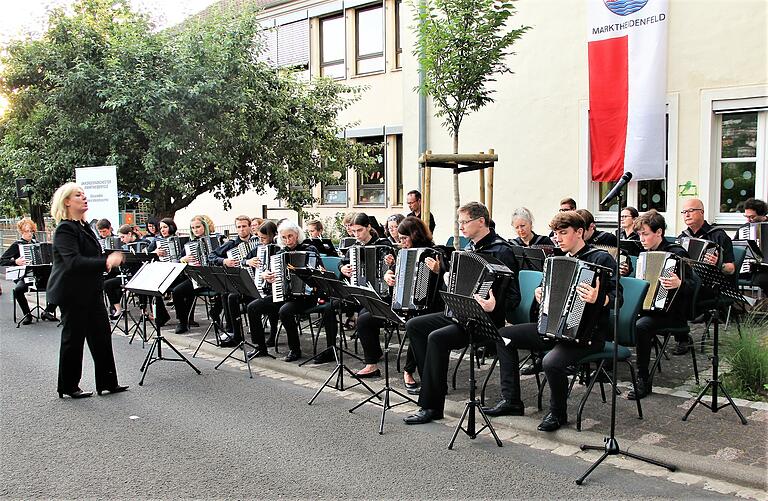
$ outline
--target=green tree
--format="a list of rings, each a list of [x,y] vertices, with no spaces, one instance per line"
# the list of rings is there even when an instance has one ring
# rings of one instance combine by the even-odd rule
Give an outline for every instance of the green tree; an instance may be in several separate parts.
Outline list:
[[[414,30],[418,40],[413,51],[424,77],[417,89],[422,95],[431,96],[436,106],[435,117],[444,119],[442,125],[447,128],[453,138],[453,154],[459,153],[459,135],[462,122],[467,115],[492,102],[494,90],[488,87],[495,80],[494,75],[513,72],[506,63],[512,46],[530,27],[524,26],[517,29],[508,29],[507,22],[516,11],[512,0],[422,0],[416,9]],[[460,208],[458,169],[454,170],[453,181],[455,210]],[[457,248],[459,243],[458,215],[454,215],[454,241]]]
[[[0,199],[5,210],[14,205],[12,178],[32,177],[38,202],[47,201],[57,186],[74,176],[75,166],[117,165],[120,190],[152,200],[156,214],[169,217],[202,194],[210,191],[228,207],[230,198],[250,190],[262,193],[271,188],[295,210],[314,201],[309,190],[290,189],[330,181],[332,173],[324,159],[333,158],[337,167],[367,168],[373,164],[365,147],[349,143],[339,136],[344,126],[337,121],[338,113],[356,100],[360,91],[323,78],[306,83],[257,61],[261,37],[255,9],[244,4],[235,10],[212,10],[177,27],[158,32],[148,18],[131,10],[126,0],[78,0],[71,16],[58,9],[51,14],[47,31],[40,39],[16,41],[6,47],[0,89],[11,104],[0,122]]]

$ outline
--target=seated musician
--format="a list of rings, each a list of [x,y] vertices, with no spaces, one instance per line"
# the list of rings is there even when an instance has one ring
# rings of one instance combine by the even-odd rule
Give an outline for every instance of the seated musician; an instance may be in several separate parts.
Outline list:
[[[379,339],[382,322],[373,318],[369,312],[363,308],[359,314],[357,324],[357,335],[363,350],[365,366],[355,374],[359,377],[366,378],[377,377],[381,374],[377,364],[383,355]],[[431,233],[421,219],[410,215],[400,223],[397,230],[401,247],[405,249],[426,247],[433,248],[434,244]],[[413,377],[416,368],[416,364],[412,349],[409,347],[404,368],[404,382],[407,388],[416,388],[417,384]],[[440,273],[441,261],[430,258],[426,258],[425,262],[433,273]],[[395,286],[395,272],[391,269],[385,273],[384,279],[390,287]],[[432,307],[432,311],[439,311],[442,307],[442,302],[434,301]],[[440,302],[439,310],[434,308]]]
[[[26,217],[17,222],[17,228],[20,238],[12,243],[0,258],[0,266],[23,266],[27,264],[26,259],[22,257],[19,245],[36,243],[35,234],[37,227],[34,221],[30,218]],[[28,290],[28,285],[22,276],[15,281],[14,296],[16,301],[19,306],[23,316],[21,324],[25,325],[29,325],[32,321],[31,311],[27,300],[25,294]],[[41,319],[53,321],[57,320],[55,314],[56,306],[52,304],[47,304],[45,309],[41,315]]]
[[[705,219],[703,202],[695,197],[684,201],[681,213],[687,227],[677,238],[698,238],[713,242],[718,245],[720,252],[706,255],[703,260],[712,265],[719,266],[722,272],[727,275],[732,275],[736,280],[733,248],[732,241],[723,229],[710,225]],[[673,352],[674,355],[683,355],[689,353],[688,336],[676,335],[677,345]],[[701,287],[699,294],[698,301],[714,299],[714,293],[709,287]],[[705,313],[696,318],[693,322],[700,322],[707,318],[709,314]]]
[[[644,311],[636,322],[636,364],[638,373],[637,394],[633,390],[628,393],[628,399],[641,399],[652,392],[652,382],[649,378],[649,365],[653,336],[665,328],[672,328],[683,327],[687,325],[686,314],[690,306],[689,302],[695,289],[698,278],[687,268],[684,273],[685,281],[681,283],[681,278],[673,272],[669,278],[659,277],[659,284],[669,291],[679,289],[678,293],[667,311]],[[645,251],[657,251],[668,252],[686,258],[690,257],[683,247],[678,244],[668,242],[664,237],[666,226],[664,217],[655,210],[650,210],[636,220],[636,230]]]
[[[247,265],[253,268],[257,268],[263,265],[258,258],[259,247],[264,245],[277,244],[278,234],[277,225],[272,221],[266,220],[258,227],[257,236],[259,245],[246,255],[245,261]],[[270,335],[266,342],[266,346],[274,346],[276,341],[277,329],[279,325],[279,319],[277,310],[271,309],[267,312],[268,321],[270,325]],[[263,324],[257,329],[254,329],[255,325],[249,319],[249,325],[251,341],[255,345],[260,346],[264,339]],[[271,283],[265,282],[262,292],[263,295],[272,297]],[[247,304],[251,303],[255,298],[247,297],[243,299]],[[256,356],[256,352],[251,352],[251,357]],[[262,352],[259,356],[263,356],[264,350],[258,350]],[[236,321],[240,319],[235,315]],[[239,331],[239,323],[236,327]]]
[[[110,320],[116,320],[120,315],[122,310],[122,306],[120,301],[122,293],[123,277],[117,277],[109,278],[104,281],[104,290],[106,294],[113,311],[110,315]],[[128,244],[145,241],[136,234],[130,224],[124,224],[118,230],[118,235],[123,245],[123,250],[128,250]],[[124,264],[120,266],[122,273],[126,273],[128,266]],[[138,267],[134,265],[129,272],[134,274]]]
[[[639,240],[638,233],[635,228],[635,221],[639,214],[636,208],[628,206],[623,208],[620,215],[622,228],[621,231],[621,240]]]
[[[591,212],[585,209],[577,209],[576,212],[584,219],[585,223],[584,242],[589,245],[594,245],[618,247],[618,243],[615,234],[598,230],[597,230],[594,218]]]
[[[323,239],[323,232],[324,228],[322,222],[318,220],[312,220],[306,223],[306,231],[309,239]]]
[[[401,214],[393,214],[388,217],[386,223],[386,236],[392,246],[396,247],[400,247],[400,235],[398,231],[399,226],[406,217]]]
[[[379,237],[378,233],[371,228],[371,220],[367,214],[360,212],[355,214],[349,221],[348,233],[352,235],[356,240],[355,245],[369,246],[376,245],[389,245],[389,239]],[[338,322],[337,317],[339,305],[334,301],[331,307],[326,309],[323,316],[323,324],[326,331],[328,342],[328,347],[332,346],[335,342],[338,331]],[[339,266],[340,273],[345,277],[349,278],[352,276],[353,270],[349,257],[349,249],[346,249]],[[332,351],[327,351],[315,359],[315,363],[319,364],[333,361],[334,357]],[[357,306],[345,306],[347,315],[350,315],[360,307]],[[394,265],[394,259],[391,259],[390,266]]]
[[[149,245],[147,249],[147,253],[154,253],[160,256],[166,256],[165,252],[159,245],[160,242],[176,235],[178,229],[175,221],[171,218],[162,218],[158,225],[158,232],[155,238]],[[156,317],[156,324],[158,328],[165,324],[170,318],[166,308],[164,300],[160,297],[155,301]],[[182,274],[174,280],[170,288],[173,288],[184,280],[184,275]],[[142,303],[142,307],[146,304],[147,303]]]
[[[558,212],[574,211],[578,208],[576,202],[573,198],[568,197],[561,199],[559,206]],[[548,236],[554,244],[554,231],[550,231]],[[563,255],[559,251],[558,249],[558,255]]]
[[[516,415],[521,417],[524,413],[524,405],[520,394],[519,349],[541,351],[551,349],[543,358],[543,368],[550,386],[550,409],[538,427],[539,431],[554,431],[567,423],[567,401],[568,391],[567,368],[585,356],[603,351],[605,333],[608,329],[609,310],[615,296],[613,280],[597,281],[595,288],[581,283],[577,288],[578,296],[587,303],[582,321],[590,322],[585,331],[590,343],[578,343],[571,341],[552,342],[539,336],[537,323],[527,323],[502,328],[499,332],[509,343],[497,342],[497,353],[499,358],[502,399],[493,407],[484,410],[488,416]],[[552,219],[550,226],[560,247],[568,256],[614,269],[615,262],[608,252],[594,248],[584,242],[583,237],[586,223],[577,211],[560,212]],[[535,299],[540,303],[542,296],[542,287],[535,290]]]
[[[178,321],[175,331],[178,334],[187,332],[190,325],[197,326],[192,317],[193,316],[192,307],[194,303],[195,295],[195,289],[191,279],[184,274],[181,282],[171,288],[171,292]],[[210,235],[215,232],[215,227],[210,217],[203,215],[195,215],[190,222],[190,242]],[[180,258],[180,262],[185,263],[191,266],[200,266],[200,263],[191,255],[186,255]],[[215,319],[220,314],[221,302],[215,299],[211,310],[211,314]]]
[[[254,238],[258,238],[258,230],[260,226],[264,223],[264,219],[260,217],[252,217],[251,220],[250,229],[251,227],[251,236]]]
[[[436,419],[442,419],[447,387],[446,381],[451,350],[466,347],[470,339],[464,329],[455,323],[441,312],[420,316],[407,321],[406,332],[413,348],[421,381],[418,404],[422,408],[416,413],[404,418],[405,424],[424,424]],[[469,250],[496,258],[510,268],[513,272],[517,272],[517,264],[510,244],[489,227],[490,221],[489,212],[485,206],[477,202],[471,202],[458,209],[458,222],[463,235],[471,240]],[[494,285],[487,300],[476,296],[476,300],[491,317],[497,327],[501,327],[520,302],[520,294],[518,281],[516,275],[503,291],[498,280]]]
[[[251,301],[247,307],[251,336],[258,349],[247,354],[250,358],[266,355],[267,347],[264,337],[262,314],[273,315],[276,311],[286,332],[289,351],[283,360],[289,362],[298,360],[302,355],[296,316],[305,310],[317,304],[317,296],[303,296],[280,303],[274,303],[272,295],[266,295],[261,298]],[[304,239],[303,231],[295,222],[285,220],[278,227],[278,232],[283,248],[277,253],[298,251],[315,253],[318,260],[318,266],[322,266],[319,252],[314,246],[302,243]],[[264,273],[263,278],[272,285],[277,277],[274,269]],[[333,340],[328,339],[329,346],[333,345]],[[326,338],[331,337],[326,330]]]
[[[743,227],[748,226],[752,223],[759,223],[768,222],[768,204],[761,200],[753,198],[749,198],[744,203],[743,214],[747,221],[736,230],[735,239],[739,239],[739,233]],[[761,266],[757,268],[752,267],[751,274],[740,275],[740,278],[751,279],[753,283],[762,289],[764,295],[768,296],[768,267]],[[768,249],[762,249],[763,254],[768,253]]]
[[[145,239],[150,243],[160,236],[159,233],[159,227],[160,221],[155,217],[148,217],[147,221],[145,226],[146,232],[143,237]]]
[[[236,237],[228,240],[208,256],[208,263],[212,266],[218,266],[235,267],[243,265],[241,261],[227,257],[227,253],[242,243],[247,242],[254,242],[255,240],[251,233],[251,220],[248,216],[242,215],[235,217]],[[240,303],[246,300],[239,294],[233,293],[221,298],[226,319],[226,324],[227,332],[221,336],[221,346],[225,347],[238,345],[241,340],[241,336],[240,329],[236,328],[240,313]]]
[[[528,247],[532,245],[537,245],[552,246],[553,244],[549,238],[542,235],[537,235],[532,229],[534,220],[530,210],[524,207],[519,207],[513,211],[512,218],[512,225],[518,236],[509,241],[514,245]]]
[[[100,239],[104,239],[110,237],[114,237],[114,235],[111,223],[108,219],[102,217],[96,224],[97,231]]]

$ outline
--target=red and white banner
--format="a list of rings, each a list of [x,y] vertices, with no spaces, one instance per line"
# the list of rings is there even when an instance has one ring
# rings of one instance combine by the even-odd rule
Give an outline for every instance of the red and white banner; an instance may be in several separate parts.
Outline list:
[[[592,177],[593,181],[616,181],[627,171],[631,171],[635,180],[665,178],[667,48],[668,0],[588,0],[588,44],[590,109],[589,114],[590,145]]]

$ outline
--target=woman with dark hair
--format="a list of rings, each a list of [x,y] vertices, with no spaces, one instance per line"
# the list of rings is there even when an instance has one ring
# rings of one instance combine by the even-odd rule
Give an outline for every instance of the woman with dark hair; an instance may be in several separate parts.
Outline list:
[[[393,214],[387,218],[387,224],[386,228],[387,238],[393,246],[398,247],[400,246],[398,230],[399,224],[406,218],[401,214]]]
[[[145,226],[146,234],[144,238],[151,242],[155,240],[159,235],[159,224],[160,222],[158,218],[154,216],[148,218]]]
[[[377,365],[383,354],[380,344],[380,330],[382,326],[382,322],[372,317],[364,308],[358,316],[357,333],[363,350],[365,366],[356,373],[358,377],[365,378],[379,377],[381,373]],[[430,247],[434,247],[431,232],[422,220],[414,216],[404,218],[398,226],[398,240],[403,249]],[[415,358],[411,349],[409,348],[404,369],[404,384],[410,390],[419,387],[412,375],[417,367]],[[428,257],[425,262],[433,273],[440,273],[441,267],[440,261]],[[393,270],[389,270],[385,275],[385,279],[390,287],[395,286],[395,275]],[[437,305],[433,303],[432,311]]]
[[[639,216],[638,210],[633,207],[629,206],[622,209],[620,219],[621,217],[621,224],[622,228],[621,235],[621,240],[634,240],[639,241],[639,236],[635,229],[635,221]]]
[[[277,225],[272,221],[265,221],[259,226],[258,230],[257,235],[259,239],[259,243],[263,245],[270,244],[275,244],[277,239]]]

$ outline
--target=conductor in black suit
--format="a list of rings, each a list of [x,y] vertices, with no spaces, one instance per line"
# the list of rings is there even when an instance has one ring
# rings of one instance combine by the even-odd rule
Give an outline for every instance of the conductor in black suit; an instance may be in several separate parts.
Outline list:
[[[47,291],[50,301],[61,308],[62,331],[57,392],[62,399],[65,394],[73,398],[91,397],[92,392],[83,390],[79,387],[82,371],[83,344],[86,339],[94,361],[96,388],[100,395],[104,390],[113,393],[125,391],[128,387],[119,385],[112,351],[110,325],[102,296],[104,272],[120,265],[124,257],[119,251],[104,256],[95,234],[85,220],[88,204],[86,195],[80,186],[70,182],[57,189],[51,203],[51,214],[57,225],[53,237],[53,264]]]

